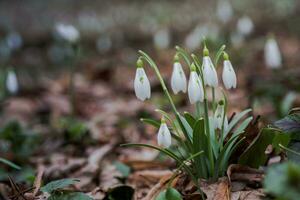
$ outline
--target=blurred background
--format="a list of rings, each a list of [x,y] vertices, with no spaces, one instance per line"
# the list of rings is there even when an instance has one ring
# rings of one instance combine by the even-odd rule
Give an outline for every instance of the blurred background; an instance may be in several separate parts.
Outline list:
[[[47,171],[46,178],[53,179],[73,173],[59,171],[59,166],[71,157],[83,157],[90,154],[96,149],[108,143],[115,145],[127,142],[144,142],[155,137],[155,130],[142,126],[138,121],[141,116],[160,116],[153,111],[156,107],[168,109],[168,104],[161,94],[159,83],[150,68],[146,68],[153,89],[153,98],[143,104],[134,97],[133,84],[138,50],[141,49],[148,53],[157,63],[169,84],[176,44],[202,58],[203,38],[207,39],[207,44],[212,56],[224,44],[238,76],[238,89],[229,92],[231,111],[238,111],[252,106],[254,116],[260,115],[264,124],[270,123],[286,115],[292,107],[300,106],[300,55],[300,0],[216,0],[212,1],[194,0],[153,0],[149,1],[129,0],[84,0],[63,0],[41,1],[36,0],[18,1],[0,1],[0,88],[1,108],[0,155],[28,168],[28,174],[18,177],[22,180],[29,180],[39,164],[46,163],[53,167]],[[274,38],[277,42],[282,60],[279,67],[268,66],[265,60],[265,46],[269,37]],[[57,29],[60,24],[70,25],[77,29],[80,36],[76,46],[68,45],[62,40]],[[126,163],[131,152],[116,148],[110,161],[116,159]],[[185,110],[194,109],[189,105],[186,95],[174,96],[176,102]],[[93,188],[89,185],[97,184],[91,176],[82,187]],[[3,169],[2,179],[8,169]],[[40,149],[37,154],[33,147]],[[220,75],[222,66],[218,66]],[[74,83],[74,87],[70,87],[70,83]]]

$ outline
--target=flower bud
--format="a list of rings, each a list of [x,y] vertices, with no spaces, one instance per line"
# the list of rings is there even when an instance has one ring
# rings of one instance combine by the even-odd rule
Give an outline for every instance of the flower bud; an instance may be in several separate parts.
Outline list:
[[[224,85],[226,89],[236,88],[237,82],[237,78],[235,72],[229,59],[229,58],[228,54],[224,52],[224,56],[223,54],[224,59],[223,66],[223,70],[222,77]]]
[[[181,91],[185,93],[186,92],[187,82],[185,74],[182,68],[182,66],[178,61],[176,62],[175,62],[173,66],[173,70],[171,78],[171,86],[174,93],[175,94],[176,94]]]
[[[198,101],[202,102],[204,99],[204,93],[202,83],[198,75],[195,70],[191,70],[190,77],[188,85],[188,94],[191,105],[192,104],[196,103]]]
[[[222,128],[224,112],[225,107],[224,102],[222,99],[218,104],[217,108],[214,114],[214,128],[217,129],[221,130]],[[225,113],[224,124],[224,129],[225,131],[228,127],[228,120],[226,115]]]
[[[207,85],[216,88],[218,85],[218,79],[216,70],[209,56],[204,56],[203,59],[203,76],[205,85]]]
[[[164,119],[165,118],[162,118],[160,127],[158,132],[157,139],[158,145],[164,148],[167,148],[171,146],[171,143],[172,141],[170,132]]]
[[[136,93],[137,98],[143,101],[148,98],[149,99],[151,95],[151,90],[150,83],[146,74],[142,66],[142,65],[140,58],[137,62],[137,66],[135,78],[134,83],[135,95]]]

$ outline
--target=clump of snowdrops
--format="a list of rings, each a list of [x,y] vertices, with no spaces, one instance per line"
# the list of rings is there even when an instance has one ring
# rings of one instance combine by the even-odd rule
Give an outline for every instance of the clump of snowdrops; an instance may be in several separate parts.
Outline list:
[[[204,44],[203,55],[202,59],[193,54],[189,55],[185,50],[177,46],[176,51],[171,79],[171,86],[172,90],[175,95],[188,93],[189,102],[195,106],[195,112],[191,113],[188,112],[180,113],[176,107],[169,91],[156,63],[143,51],[139,51],[140,56],[137,61],[137,66],[134,87],[137,98],[143,101],[151,98],[151,86],[144,69],[146,62],[154,72],[159,80],[166,98],[167,98],[172,109],[172,113],[168,113],[162,110],[157,110],[162,116],[160,121],[152,119],[142,119],[143,122],[154,126],[158,129],[157,140],[157,146],[146,144],[126,144],[122,146],[138,146],[147,147],[158,150],[176,161],[178,165],[178,171],[185,171],[191,178],[201,191],[199,185],[199,179],[204,179],[212,181],[216,181],[219,177],[224,175],[227,169],[231,155],[244,139],[241,135],[253,118],[245,116],[252,110],[248,109],[236,115],[228,122],[227,114],[228,102],[224,90],[220,87],[217,71],[219,61],[223,56],[223,65],[222,78],[224,87],[228,90],[236,88],[237,84],[237,77],[228,55],[225,51],[225,44],[218,50],[214,58],[214,63],[208,49]],[[183,61],[187,65],[190,73],[188,82],[185,73],[183,69]],[[223,95],[221,99],[216,99],[216,90],[221,90]],[[212,96],[209,100],[207,96]],[[211,91],[211,95],[207,93]]]

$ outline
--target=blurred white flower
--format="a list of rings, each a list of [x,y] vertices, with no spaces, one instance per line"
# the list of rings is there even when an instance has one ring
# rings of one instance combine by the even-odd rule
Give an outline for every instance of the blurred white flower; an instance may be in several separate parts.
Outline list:
[[[181,91],[185,93],[186,92],[187,82],[186,77],[181,64],[178,62],[174,62],[172,75],[171,80],[171,86],[174,93],[175,94],[176,94]]]
[[[216,70],[209,56],[204,56],[203,59],[203,76],[205,85],[207,85],[216,88],[218,85],[218,79]]]
[[[158,145],[164,148],[167,148],[171,146],[171,135],[169,130],[164,120],[163,119],[158,132],[157,139]]]
[[[18,83],[17,77],[15,72],[13,70],[9,70],[7,74],[6,83],[7,90],[12,94],[16,94],[17,93],[19,88]]]
[[[223,115],[224,117],[224,130],[226,130],[228,127],[228,120],[226,115],[225,113],[225,117],[224,114],[224,102],[222,101],[221,100],[218,104],[217,108],[214,114],[214,128],[217,129],[221,130],[222,129],[223,119]]]
[[[237,83],[237,79],[236,74],[234,70],[230,61],[231,60],[225,59],[223,63],[223,70],[222,77],[224,85],[226,89],[236,88]]]
[[[59,23],[60,24],[56,24],[55,29],[56,31],[59,35],[61,37],[65,40],[71,43],[77,42],[78,41],[80,36],[79,32],[74,26],[70,25],[63,24]]]
[[[188,94],[191,105],[192,104],[196,103],[198,101],[202,102],[204,99],[204,93],[202,84],[200,79],[198,75],[195,70],[192,70],[190,74],[190,76],[188,86]]]
[[[275,39],[273,38],[269,38],[266,43],[265,46],[264,51],[265,63],[267,66],[268,67],[273,69],[280,68],[282,65],[282,59],[280,51],[277,43]]]
[[[161,29],[156,32],[155,33],[153,37],[154,45],[156,48],[161,49],[167,49],[169,47],[170,43],[170,34],[168,29]]]
[[[237,28],[238,32],[246,36],[248,35],[253,31],[254,27],[254,26],[253,22],[249,16],[244,16],[240,18],[237,23]]]
[[[150,83],[146,74],[143,68],[141,67],[139,67],[136,69],[136,73],[134,83],[135,95],[136,93],[137,98],[143,101],[148,98],[149,99],[151,95],[151,92]]]
[[[229,1],[227,0],[219,0],[217,6],[217,15],[218,19],[224,23],[226,23],[232,18],[233,14],[233,10],[231,5]]]

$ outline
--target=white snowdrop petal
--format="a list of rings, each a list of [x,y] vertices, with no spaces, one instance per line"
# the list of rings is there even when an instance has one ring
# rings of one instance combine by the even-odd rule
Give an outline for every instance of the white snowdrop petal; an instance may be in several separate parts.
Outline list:
[[[188,87],[188,94],[191,105],[192,104],[196,103],[198,101],[202,102],[204,98],[204,94],[202,84],[200,79],[199,78],[199,77],[195,71],[192,71],[190,75],[190,77]]]
[[[157,139],[158,145],[162,147],[167,148],[171,146],[171,135],[169,130],[166,124],[167,123],[162,123],[160,127],[158,132]]]
[[[12,94],[14,94],[18,92],[18,87],[19,89],[17,77],[14,71],[9,71],[7,75],[6,84],[7,90]]]
[[[187,80],[181,65],[179,62],[175,62],[173,68],[173,70],[171,80],[171,86],[174,93],[175,94],[176,94],[181,91],[185,93],[186,91]]]
[[[218,85],[218,79],[216,70],[209,56],[204,56],[203,59],[203,73],[205,85],[207,85],[213,87],[217,87]]]
[[[267,66],[268,67],[273,69],[280,68],[282,65],[282,59],[280,51],[277,43],[275,39],[271,38],[267,40],[264,51],[265,57],[265,62]]]
[[[235,88],[236,88],[237,82],[237,80],[235,72],[230,61],[229,60],[225,60],[223,66],[223,70],[222,77],[224,85],[226,89]]]
[[[149,99],[151,95],[151,90],[150,83],[145,72],[143,68],[137,68],[134,83],[135,95],[136,93],[137,98],[143,101],[148,98]]]

